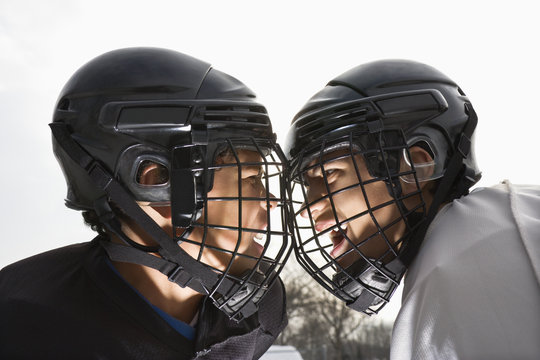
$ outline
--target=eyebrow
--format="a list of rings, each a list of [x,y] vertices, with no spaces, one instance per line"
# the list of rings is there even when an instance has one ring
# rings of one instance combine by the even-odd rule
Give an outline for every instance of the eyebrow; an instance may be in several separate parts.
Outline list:
[[[264,172],[263,166],[261,165],[241,165],[242,171],[248,170],[249,171],[257,171],[258,175],[262,175]]]
[[[330,153],[323,156],[321,160],[317,159],[312,161],[308,167],[310,168],[303,172],[309,176],[314,176],[313,173],[321,171],[321,165],[325,167],[330,164],[339,164],[346,161],[350,161],[350,154],[348,153],[337,155]]]

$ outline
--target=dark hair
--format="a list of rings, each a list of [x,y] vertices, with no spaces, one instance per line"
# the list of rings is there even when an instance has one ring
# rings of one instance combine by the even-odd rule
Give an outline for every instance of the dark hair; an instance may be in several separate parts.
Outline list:
[[[84,223],[88,226],[94,231],[101,235],[105,235],[105,229],[98,216],[94,210],[87,210],[82,212],[83,220],[84,218]]]

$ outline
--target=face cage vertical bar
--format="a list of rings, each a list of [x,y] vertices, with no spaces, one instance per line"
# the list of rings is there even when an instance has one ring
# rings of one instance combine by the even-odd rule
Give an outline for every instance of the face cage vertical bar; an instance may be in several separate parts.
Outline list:
[[[390,243],[386,235],[385,231],[380,225],[373,213],[373,209],[369,201],[365,187],[365,184],[360,174],[358,164],[355,158],[355,152],[353,152],[353,138],[352,131],[349,135],[349,148],[350,154],[355,170],[355,172],[365,200],[367,209],[370,216],[378,231],[370,238],[374,238],[377,234],[381,235],[389,249],[393,250],[393,247]],[[377,270],[387,279],[397,286],[396,280],[387,275],[385,271],[380,271],[379,267],[359,250],[357,245],[353,243],[353,248],[361,257],[361,258]],[[375,296],[386,302],[388,301],[380,294],[374,292],[369,286],[365,285],[360,281],[351,276],[346,270],[344,273],[351,281],[359,282],[362,287],[370,293]],[[388,181],[391,181],[390,171],[389,170],[381,143],[381,131],[379,131],[377,141],[378,149],[383,157]],[[394,202],[400,211],[401,219],[406,220],[400,208],[396,203],[397,199],[394,188],[392,186],[393,194],[393,201],[383,206],[384,207],[391,205]],[[380,256],[378,260],[384,258],[390,250],[387,250],[384,254]],[[362,241],[359,245],[364,244],[366,241]],[[396,252],[394,256],[398,256]],[[363,156],[361,152],[359,154]]]
[[[359,168],[355,158],[352,149],[353,139],[352,132],[349,135],[350,153],[358,180],[362,191],[363,196],[366,202],[367,209],[371,219],[375,225],[377,229],[377,233],[381,235],[389,248],[392,248],[388,239],[387,238],[385,233],[373,213],[373,209],[371,205],[365,188],[365,184],[361,178]],[[354,247],[363,259],[371,265],[376,267],[374,263],[361,252],[356,245]],[[378,144],[379,148],[379,152],[381,152],[380,139],[380,131],[379,133]],[[387,174],[388,176],[389,172],[388,167],[385,160],[385,166],[387,170]],[[387,177],[390,182],[390,178],[387,176]],[[384,153],[382,153],[383,157],[384,159]],[[366,168],[368,166],[366,161]],[[362,154],[359,155],[363,156]],[[392,201],[395,202],[395,200]]]
[[[334,219],[341,233],[354,248],[355,245],[344,232],[341,227],[342,222],[339,220],[333,197],[334,193],[331,191],[324,165],[331,161],[325,162],[323,160],[324,146],[319,155],[319,164],[324,182],[328,198],[332,211]],[[346,270],[334,259],[329,255],[325,249],[320,246],[318,241],[316,242],[325,255],[328,255],[330,261],[340,272]],[[351,144],[349,147],[352,148]],[[318,239],[318,234],[316,238]]]
[[[420,200],[421,206],[423,210],[421,211],[425,214],[427,212],[425,199],[421,189],[419,183],[415,167],[409,150],[409,146],[408,145],[403,149],[405,149],[408,159],[410,159],[410,163],[411,171],[415,180],[415,184],[417,190],[415,195],[419,195],[420,196]],[[409,235],[414,230],[410,225],[408,220],[405,221],[405,222],[409,231]],[[411,213],[419,208],[419,206],[418,205],[415,209],[411,210],[410,209]],[[417,223],[414,227],[418,227]]]
[[[322,286],[328,291],[344,301],[348,300],[336,293],[334,288],[330,287],[329,284],[334,284],[334,283],[313,260],[305,251],[299,227],[298,228],[295,212],[293,209],[293,214],[294,224],[296,224],[297,244],[295,247],[295,254],[301,266],[305,268],[312,277]],[[317,248],[323,259],[326,259],[327,264],[332,263],[333,259],[324,251],[320,250],[325,248],[320,243],[318,235],[315,229],[313,217],[311,211],[309,199],[306,193],[305,187],[300,180],[300,186],[308,214],[312,236],[310,241],[314,241],[317,246]],[[321,148],[319,158],[319,164],[321,161],[323,152],[326,145],[326,139],[324,139]],[[301,152],[300,159],[302,160],[305,154]],[[302,177],[305,171],[300,171],[300,176]],[[292,197],[292,190],[291,192],[291,199]],[[342,267],[338,264],[340,268]]]
[[[272,273],[277,266],[279,261],[283,256],[288,243],[287,236],[287,232],[283,230],[285,226],[285,230],[287,226],[286,210],[287,202],[282,199],[286,198],[284,192],[282,170],[275,163],[282,163],[282,161],[277,162],[274,156],[274,150],[277,156],[277,149],[272,148],[272,150],[269,155],[277,170],[278,178],[278,183],[280,186],[280,194],[279,201],[283,203],[280,207],[277,203],[276,206],[280,208],[282,224],[282,245],[275,258],[267,271],[268,273]],[[266,233],[267,237],[264,250],[260,258],[263,258],[270,244],[270,240],[272,235],[271,218],[270,214],[271,210],[270,201],[269,165],[266,157],[253,137],[252,141],[264,163],[265,169],[265,195],[267,214],[267,224]],[[282,265],[276,275],[281,271]],[[268,282],[269,279],[264,282]]]
[[[359,250],[357,245],[342,231],[333,199],[334,192],[330,191],[330,188],[324,168],[324,164],[322,160],[322,153],[319,158],[319,162],[325,185],[335,221],[338,226],[340,231],[351,245],[352,247],[351,251],[354,249],[364,260],[372,266],[377,267]],[[350,156],[355,168],[355,172],[365,200],[368,211],[378,230],[378,234],[382,235],[388,245],[388,241],[384,232],[375,218],[365,190],[365,185],[360,174],[355,157],[356,153],[353,152],[352,131],[349,135],[349,156]],[[351,276],[337,260],[332,258],[325,268],[333,264],[337,271],[343,272],[348,278],[355,282],[359,281]],[[375,293],[370,287],[364,285],[360,282],[362,287],[376,297],[380,297],[380,294]],[[385,274],[383,275],[391,281],[394,281]],[[339,286],[332,281],[331,281],[339,290]],[[321,251],[325,254],[326,254],[326,251]],[[321,272],[324,269],[319,268]],[[363,155],[360,151],[359,155]],[[319,247],[322,250],[320,244]]]
[[[227,143],[232,152],[236,162],[238,178],[238,218],[237,230],[238,234],[236,245],[228,264],[216,286],[213,293],[219,288],[225,277],[227,277],[238,252],[239,247],[241,242],[242,232],[242,200],[241,202],[242,194],[242,171],[239,158],[237,152],[232,143],[230,139],[227,139]],[[221,295],[226,298],[228,297],[224,294]],[[237,292],[234,290],[233,295]],[[226,301],[222,304],[225,305]],[[228,290],[232,292],[232,289]],[[209,224],[205,224],[206,226]]]
[[[263,251],[256,261],[255,265],[252,268],[248,275],[244,277],[241,281],[242,284],[246,284],[251,280],[257,269],[259,269],[260,264],[269,246],[270,236],[270,212],[269,187],[269,182],[268,177],[265,177],[265,198],[267,213],[267,225],[265,247],[264,245]],[[262,289],[267,285],[271,278],[272,270],[277,266],[277,260],[271,261],[272,265],[264,272],[264,279],[261,284],[257,284],[257,290],[253,291],[251,295],[247,299],[243,300],[246,304],[251,301],[258,293]],[[263,161],[265,168],[265,173],[268,174],[268,163],[264,155],[259,146],[253,138],[250,138],[259,155]],[[243,307],[241,307],[231,316],[234,318],[239,314]],[[239,203],[243,200],[239,195]],[[239,182],[241,185],[241,176],[239,176]],[[226,302],[222,305],[224,306]]]
[[[206,243],[208,224],[208,198],[206,188],[207,184],[205,182],[204,187],[204,212],[204,221],[203,238],[200,245],[199,255],[197,260],[200,261],[203,251],[206,246],[205,243]],[[232,265],[232,259],[226,269],[222,273],[217,282],[211,290],[208,296],[213,299],[215,298],[215,294],[222,284]],[[237,165],[239,163],[238,158],[236,153],[234,149],[231,145],[229,139],[228,142],[231,148],[235,157]],[[237,240],[237,244],[232,256],[233,260],[235,255],[239,246],[239,242]],[[206,163],[205,164],[204,170],[208,172],[208,167]],[[214,167],[213,171],[217,170]],[[214,175],[214,182],[215,180],[215,173]],[[241,170],[239,170],[239,171],[241,175]],[[239,183],[240,187],[241,185],[240,181]]]
[[[206,245],[206,241],[208,234],[208,210],[207,212],[208,206],[208,194],[206,190],[208,186],[205,181],[202,185],[203,187],[203,211],[204,216],[203,217],[203,237],[200,246],[199,253],[197,257],[197,261],[201,261],[204,249]],[[204,160],[204,167],[202,176],[206,181],[207,177],[208,170],[208,164]],[[214,175],[213,179],[215,177],[215,173]]]
[[[283,181],[282,170],[274,163],[278,163],[282,164],[282,161],[276,161],[274,155],[274,151],[278,152],[273,146],[270,155],[272,161],[276,167],[278,172],[278,178],[280,186],[280,197],[278,200],[284,203],[284,204],[280,206],[279,205],[282,217],[282,244],[274,260],[265,259],[266,263],[272,263],[265,272],[265,279],[260,286],[263,287],[270,282],[269,287],[277,277],[283,267],[282,263],[278,271],[274,271],[278,265],[279,261],[283,256],[288,243],[286,231],[283,231],[283,227],[287,224],[285,207],[287,206],[286,201],[283,200],[284,196],[284,187],[281,186]],[[267,215],[267,226],[266,233],[267,237],[263,251],[258,260],[255,266],[250,273],[246,280],[249,281],[254,273],[269,247],[272,234],[270,211],[271,212],[270,200],[269,165],[265,155],[254,138],[251,138],[252,143],[263,160],[265,171],[265,196]],[[274,276],[266,276],[266,274],[274,274]]]
[[[266,231],[267,237],[263,251],[256,261],[250,272],[243,279],[239,279],[240,285],[248,283],[259,268],[262,260],[268,249],[271,234],[270,213],[269,182],[268,177],[265,177],[265,195],[264,199],[267,207],[267,229]],[[226,277],[233,278],[228,272],[235,258],[242,255],[238,253],[243,227],[241,226],[242,220],[242,193],[241,189],[242,183],[241,168],[242,164],[239,160],[238,155],[231,141],[227,140],[231,149],[235,157],[238,169],[239,185],[239,220],[240,224],[237,228],[239,235],[235,249],[232,254],[232,258],[227,268],[223,273],[222,278]],[[275,259],[271,260],[265,260],[265,263],[270,263],[269,267],[264,273],[264,278],[263,282],[259,284],[255,283],[259,290],[266,286],[270,287],[278,276],[280,271],[283,267],[283,263],[278,271],[274,272],[274,269],[278,266],[279,260],[283,257],[284,251],[287,246],[287,242],[286,233],[283,233],[284,239],[283,243]],[[254,138],[249,138],[263,160],[260,164],[264,164],[266,173],[268,174],[268,161]],[[242,288],[240,287],[234,291],[230,288],[229,293],[222,294],[225,300],[221,306],[225,306],[228,300]],[[253,291],[249,298],[242,300],[246,303],[252,300],[254,296],[258,294],[258,291]],[[234,318],[242,311],[243,305],[230,317]],[[280,171],[278,175],[281,179]],[[282,216],[284,211],[282,207]]]
[[[270,192],[269,175],[268,163],[266,157],[255,140],[256,139],[250,138],[257,151],[261,157],[262,161],[264,164],[264,173],[266,174],[265,179],[265,198],[267,214],[266,215],[267,219],[266,236],[265,246],[264,247],[263,252],[260,257],[262,258],[265,254],[268,248],[270,240],[270,236],[271,222],[270,213],[271,209],[269,196]]]
[[[384,164],[386,172],[386,176],[388,179],[388,184],[392,191],[392,196],[400,214],[401,218],[406,222],[406,218],[403,209],[402,203],[399,199],[403,194],[398,195],[394,186],[393,185],[393,179],[391,175],[386,156],[382,144],[382,138],[383,130],[378,132],[378,137],[377,142],[381,155],[384,160]],[[377,226],[383,237],[390,251],[397,257],[397,252],[392,245],[383,230],[378,223]],[[406,144],[402,131],[400,131],[401,138],[404,144]],[[387,252],[381,256],[384,257],[389,253]],[[399,181],[399,178],[396,180]],[[407,146],[403,145],[405,147]],[[399,175],[399,169],[398,172]]]
[[[397,244],[401,243],[406,236],[412,231],[408,219],[410,213],[406,214],[404,211],[406,208],[403,202],[404,197],[403,193],[398,196],[398,195],[394,186],[392,186],[393,181],[388,164],[384,155],[385,154],[381,139],[383,131],[381,130],[378,134],[378,142],[379,152],[383,155],[386,174],[392,190],[393,199],[407,228],[407,233],[402,236],[401,239],[396,242]],[[425,213],[425,202],[421,191],[412,159],[405,137],[402,129],[393,129],[392,131],[397,131],[403,143],[400,148],[405,150],[410,161],[411,170],[415,180],[416,189],[415,194],[411,194],[407,197],[418,195]],[[398,251],[394,250],[394,248],[389,242],[386,236],[383,236],[388,246],[389,250],[383,254],[382,257],[388,255],[390,250],[396,258],[398,255]],[[399,170],[395,176],[398,182],[401,172]],[[379,225],[377,225],[378,229]]]
[[[277,162],[273,152],[271,152],[270,156],[273,163],[277,170],[279,191],[279,197],[278,199],[281,204],[275,205],[280,208],[282,240],[282,245],[276,257],[276,260],[282,258],[286,249],[288,248],[289,242],[288,238],[289,220],[288,222],[289,214],[289,205],[286,192],[287,192],[287,185],[284,178],[283,160],[278,161]],[[267,225],[267,232],[270,240],[271,232],[271,228]],[[277,152],[281,149],[276,146],[275,152],[278,157],[281,155]],[[281,167],[274,164],[276,163],[280,163]],[[284,261],[284,263],[288,257],[288,253]],[[282,265],[278,272],[279,273],[281,271]],[[280,157],[284,158],[283,153]],[[267,178],[268,185],[269,187],[269,181]],[[274,267],[277,267],[277,262]],[[268,187],[268,193],[270,192]],[[268,173],[267,176],[269,178]]]
[[[302,190],[303,197],[304,199],[304,203],[306,203],[306,207],[309,217],[310,224],[312,233],[312,238],[315,242],[318,249],[324,248],[319,241],[318,235],[315,229],[315,223],[312,214],[308,195],[305,190],[305,187],[302,183],[300,187]],[[311,263],[312,267],[315,271],[315,272],[319,272],[320,270],[319,266],[312,262],[311,258],[309,256],[305,255],[308,261]],[[324,139],[322,143],[319,158],[319,163],[322,158],[322,154],[326,144],[326,139]],[[303,250],[304,246],[302,243],[300,233],[298,229],[298,237],[300,241],[298,244],[302,249],[302,252],[305,254],[305,250]],[[328,261],[332,259],[327,259],[328,255],[326,252],[322,251],[321,255]],[[301,171],[301,175],[303,178],[304,171]],[[303,160],[304,153],[302,153],[301,160]]]

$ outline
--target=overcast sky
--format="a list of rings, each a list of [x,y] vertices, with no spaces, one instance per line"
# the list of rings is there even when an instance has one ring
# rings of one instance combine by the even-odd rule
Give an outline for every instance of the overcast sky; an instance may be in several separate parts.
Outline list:
[[[267,106],[279,140],[283,140],[289,121],[309,97],[334,77],[360,63],[385,58],[413,59],[433,65],[460,84],[471,100],[479,116],[476,144],[478,162],[484,175],[478,186],[488,186],[507,178],[516,183],[540,183],[539,149],[538,85],[540,81],[538,39],[540,28],[535,1],[374,1],[254,1],[162,1],[0,0],[0,147],[3,160],[0,181],[3,204],[0,213],[3,249],[0,253],[0,268],[14,261],[48,249],[91,239],[93,234],[83,226],[79,214],[64,207],[63,202],[66,191],[64,179],[52,153],[48,125],[57,95],[72,73],[93,57],[113,49],[132,46],[153,46],[169,48],[195,56],[240,79],[259,95],[259,100]]]

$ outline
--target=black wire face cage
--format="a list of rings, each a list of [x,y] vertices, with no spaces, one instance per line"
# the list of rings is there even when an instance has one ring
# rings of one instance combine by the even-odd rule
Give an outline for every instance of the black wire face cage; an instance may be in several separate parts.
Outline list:
[[[291,174],[291,195],[295,229],[295,253],[300,264],[318,283],[352,308],[370,315],[378,312],[389,300],[400,281],[405,270],[397,258],[426,212],[425,205],[413,165],[407,166],[403,159],[410,156],[402,129],[381,129],[374,132],[364,128],[351,130],[338,136],[327,135],[311,148],[306,149],[295,157]],[[405,185],[404,178],[409,179]]]
[[[243,317],[242,311],[245,306],[257,306],[263,296],[277,278],[291,251],[288,229],[286,188],[283,175],[284,156],[279,148],[273,141],[250,138],[235,138],[212,144],[215,152],[213,163],[206,162],[204,156],[195,161],[190,170],[195,179],[197,214],[189,227],[183,227],[173,221],[175,241],[189,254],[199,262],[204,264],[220,276],[213,288],[207,290],[215,305],[234,319],[240,321]],[[173,163],[171,181],[175,182],[174,167]]]

